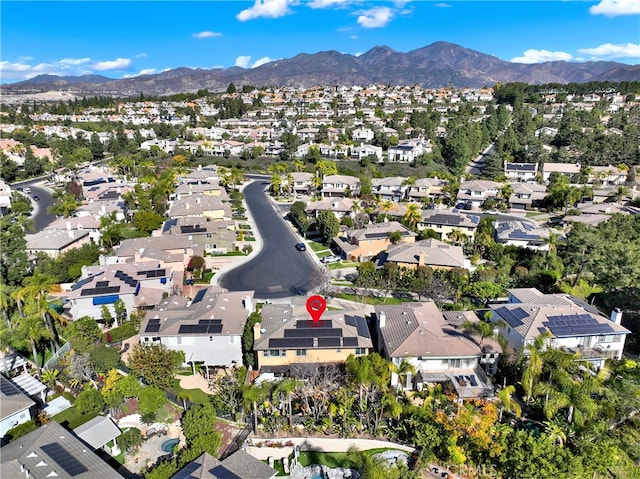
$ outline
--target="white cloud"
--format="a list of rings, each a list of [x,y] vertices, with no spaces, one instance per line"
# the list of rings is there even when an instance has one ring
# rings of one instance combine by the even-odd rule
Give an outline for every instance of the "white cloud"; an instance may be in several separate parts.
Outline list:
[[[278,18],[286,15],[290,13],[289,6],[298,4],[296,0],[255,0],[255,4],[251,7],[242,11],[236,15],[237,20],[244,21],[262,17],[267,18]]]
[[[123,75],[123,78],[131,78],[143,75],[149,75],[157,73],[157,71],[154,67],[149,69],[144,69],[137,73]]]
[[[434,7],[443,8],[451,8],[452,6],[452,5],[445,3],[438,3],[433,5]]]
[[[89,58],[82,58],[78,59],[65,59],[59,60],[59,64],[62,66],[73,66],[86,64],[90,62],[92,60]]]
[[[201,39],[206,38],[213,38],[222,36],[222,33],[218,32],[206,31],[202,31],[191,35],[195,38]]]
[[[252,64],[251,68],[255,68],[264,64],[268,63],[272,61],[273,60],[268,57],[264,57],[257,60]]]
[[[390,21],[393,16],[393,13],[391,9],[387,7],[378,7],[365,11],[359,11],[360,15],[356,21],[364,28],[378,28],[383,27]]]
[[[573,58],[571,54],[564,52],[553,52],[546,50],[540,50],[530,49],[525,51],[523,56],[514,58],[510,60],[511,62],[518,63],[532,64],[553,61],[569,61]]]
[[[4,81],[19,81],[29,79],[39,75],[47,74],[61,76],[79,76],[93,73],[88,64],[92,60],[88,58],[78,59],[63,59],[53,63],[39,63],[34,65],[27,62],[32,59],[25,57],[16,62],[8,62],[6,61],[0,62],[0,78]]]
[[[349,38],[353,40],[357,40],[359,37],[356,35],[351,35]]]
[[[631,15],[640,14],[640,2],[637,0],[601,0],[599,4],[590,7],[589,12],[593,15],[603,14],[608,17],[613,17],[621,15]]]
[[[248,68],[251,57],[249,56],[240,56],[236,58],[235,62],[235,66],[241,67],[244,68]]]
[[[594,48],[588,48],[578,49],[578,53],[589,56],[593,59],[605,59],[628,58],[633,58],[640,59],[640,44],[635,44],[631,43],[615,45],[610,43],[607,43]]]
[[[319,9],[345,5],[352,2],[352,0],[313,0],[306,5],[313,9]]]
[[[117,58],[117,59],[109,61],[96,62],[93,66],[94,69],[99,71],[114,70],[120,70],[129,67],[132,63],[130,59],[124,58]]]

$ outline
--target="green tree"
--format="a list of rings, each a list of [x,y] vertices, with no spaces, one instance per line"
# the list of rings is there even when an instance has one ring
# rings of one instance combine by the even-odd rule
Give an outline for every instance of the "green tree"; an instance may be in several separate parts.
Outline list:
[[[166,396],[164,391],[154,386],[149,386],[144,388],[139,392],[138,399],[139,399],[138,404],[140,409],[143,414],[154,414],[162,407],[166,401]]]
[[[94,389],[88,389],[81,392],[76,399],[74,406],[81,414],[93,414],[98,413],[104,409],[105,403],[101,393]]]
[[[217,420],[215,408],[209,403],[193,405],[185,413],[182,419],[182,428],[188,447],[193,450],[192,455],[196,457],[202,453],[207,452],[217,458],[217,453],[221,443],[221,434],[215,430]]]
[[[135,213],[133,220],[133,225],[140,231],[148,235],[153,231],[159,228],[163,224],[164,220],[163,216],[159,214],[154,211],[146,211],[142,210]]]
[[[332,211],[321,211],[318,216],[317,221],[319,230],[322,235],[323,243],[329,245],[334,237],[338,234],[339,230],[339,222]]]
[[[133,373],[142,378],[150,385],[155,386],[163,390],[167,390],[173,387],[174,378],[177,367],[184,362],[184,352],[169,350],[165,345],[148,345],[136,344],[132,349],[128,357],[128,365],[131,369]]]

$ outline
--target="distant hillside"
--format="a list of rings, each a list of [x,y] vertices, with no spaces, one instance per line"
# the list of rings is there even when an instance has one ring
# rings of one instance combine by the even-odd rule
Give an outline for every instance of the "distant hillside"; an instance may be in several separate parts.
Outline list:
[[[450,86],[457,87],[475,87],[492,86],[497,82],[521,82],[529,84],[558,83],[584,83],[594,81],[640,81],[640,65],[628,65],[615,62],[596,62],[574,63],[561,61],[538,64],[521,64],[504,61],[496,57],[446,42],[438,42],[406,53],[397,52],[386,46],[375,47],[358,57],[333,51],[322,51],[314,54],[302,53],[292,58],[273,61],[253,69],[233,68],[212,70],[180,68],[157,74],[117,80],[95,75],[76,77],[39,76],[27,81],[0,86],[2,94],[29,94],[54,91],[65,91],[86,96],[166,95],[201,90],[222,91],[232,82],[237,85],[310,87],[316,85],[362,85],[375,83],[398,85],[418,85],[430,88]]]

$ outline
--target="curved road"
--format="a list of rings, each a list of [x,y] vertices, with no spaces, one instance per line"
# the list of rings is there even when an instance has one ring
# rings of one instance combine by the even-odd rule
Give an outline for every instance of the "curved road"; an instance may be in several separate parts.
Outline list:
[[[274,299],[306,294],[317,285],[319,270],[317,264],[313,262],[308,252],[297,251],[294,245],[300,241],[291,230],[280,214],[275,210],[265,191],[270,181],[257,179],[243,189],[246,203],[262,238],[263,246],[260,252],[250,261],[224,274],[220,279],[219,285],[231,291],[254,291],[255,298],[264,299]]]
[[[14,191],[18,186],[23,188],[30,187],[31,194],[21,193],[30,200],[34,208],[31,216],[33,217],[36,232],[42,231],[49,224],[56,220],[56,215],[48,212],[47,209],[53,205],[53,191],[44,185],[44,180],[40,179],[33,179],[12,184],[11,187]],[[37,202],[32,199],[34,195],[41,199]]]

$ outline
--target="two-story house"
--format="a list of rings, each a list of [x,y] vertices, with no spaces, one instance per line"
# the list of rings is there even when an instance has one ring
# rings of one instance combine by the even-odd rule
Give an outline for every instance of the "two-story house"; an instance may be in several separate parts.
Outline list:
[[[504,175],[510,180],[517,182],[531,182],[536,181],[538,173],[538,163],[520,163],[506,162],[505,160],[504,167]]]
[[[159,304],[164,295],[171,294],[174,283],[174,276],[171,268],[160,266],[157,261],[146,261],[148,262],[122,263],[83,267],[81,278],[75,284],[70,291],[65,294],[65,315],[74,320],[84,316],[88,316],[98,319],[102,317],[102,307],[106,306],[109,310],[117,325],[118,321],[114,305],[118,300],[122,301],[129,315],[135,308],[148,308]]]
[[[543,334],[548,334],[549,338],[546,342],[547,347],[560,349],[579,354],[580,359],[589,361],[597,368],[602,367],[607,359],[621,359],[626,336],[630,331],[621,325],[622,313],[619,309],[614,309],[609,319],[590,304],[568,294],[545,294],[534,288],[515,288],[508,290],[508,303],[491,305],[492,317],[494,321],[503,320],[505,325],[500,327],[500,331],[512,348],[519,350],[532,345],[537,337]]]
[[[411,243],[402,242],[388,246],[385,252],[381,254],[379,264],[392,263],[402,268],[413,269],[424,266],[436,269],[470,268],[470,262],[464,255],[462,247],[452,245],[430,238],[430,239],[418,241]]]
[[[512,183],[512,193],[509,199],[509,204],[512,209],[517,209],[526,210],[537,207],[546,195],[546,186],[535,183],[517,183]]]
[[[352,160],[356,161],[360,161],[369,158],[375,159],[376,162],[383,162],[383,148],[378,146],[362,143],[357,146],[352,146],[350,154]]]
[[[441,384],[445,390],[454,390],[460,399],[493,396],[493,388],[483,367],[492,374],[496,371],[498,357],[502,350],[496,341],[488,338],[484,340],[465,332],[462,326],[465,322],[478,322],[478,317],[472,311],[452,312],[445,317],[433,301],[398,305],[376,305],[373,321],[378,331],[378,349],[383,356],[397,365],[407,360],[415,369],[415,378],[409,376],[403,385],[407,389],[421,388],[429,384]]]
[[[439,178],[417,178],[414,184],[408,186],[407,195],[408,199],[412,201],[417,201],[434,200],[443,196],[443,187],[449,182]]]
[[[240,366],[242,362],[242,350],[241,339],[248,316],[254,311],[253,291],[231,292],[218,287],[209,286],[198,291],[192,300],[179,296],[172,296],[162,301],[157,307],[146,314],[139,331],[140,341],[142,345],[163,344],[169,349],[184,352],[186,363],[191,364],[195,372],[196,365],[201,365],[207,368],[212,367],[225,367]]]
[[[407,179],[405,177],[395,176],[397,177],[374,178],[371,180],[372,186],[372,192],[383,200],[400,201],[406,198],[406,194],[408,187],[406,183]]]
[[[559,163],[545,162],[542,166],[542,178],[545,183],[549,183],[548,182],[552,173],[554,173],[569,177],[571,180],[575,178],[580,174],[581,170],[581,165],[572,163]]]
[[[296,306],[281,304],[265,304],[261,310],[262,321],[254,326],[254,350],[257,356],[259,371],[277,374],[289,374],[297,365],[343,364],[352,353],[357,356],[370,354],[373,346],[364,312],[356,310],[348,311],[326,311],[318,321],[314,322],[304,306]]]
[[[501,187],[501,184],[497,182],[486,180],[468,180],[461,183],[457,198],[459,207],[466,209],[480,209],[486,200],[497,198]]]
[[[416,159],[422,155],[431,151],[431,146],[429,140],[417,139],[409,139],[401,141],[396,145],[388,147],[387,157],[389,162],[395,162],[412,163],[416,161]]]
[[[344,175],[328,175],[323,178],[322,183],[322,197],[326,198],[356,196],[360,193],[360,180],[356,177]]]
[[[507,246],[515,246],[542,251],[549,251],[549,239],[552,233],[560,236],[564,236],[560,233],[555,233],[549,228],[540,227],[528,221],[494,221],[494,238],[497,243]]]
[[[193,246],[203,250],[209,254],[224,254],[230,252],[236,251],[237,238],[235,225],[235,221],[213,221],[203,216],[199,217],[183,217],[167,220],[164,224],[162,231],[162,236],[173,235],[182,235],[186,237]]]
[[[436,210],[422,210],[422,219],[416,226],[421,230],[430,229],[438,233],[440,239],[448,239],[450,234],[459,231],[472,240],[480,220],[480,216],[465,213],[456,209]]]
[[[189,195],[181,196],[172,202],[169,212],[169,217],[204,216],[216,220],[228,220],[232,218],[231,211],[231,207],[229,202],[225,202],[222,198],[210,195]]]
[[[418,235],[400,223],[395,221],[389,222],[372,224],[365,226],[365,228],[347,231],[342,233],[334,238],[332,242],[340,253],[342,257],[350,261],[356,261],[360,262],[369,260],[388,248],[392,243],[392,237],[399,234],[399,242],[413,243]]]

